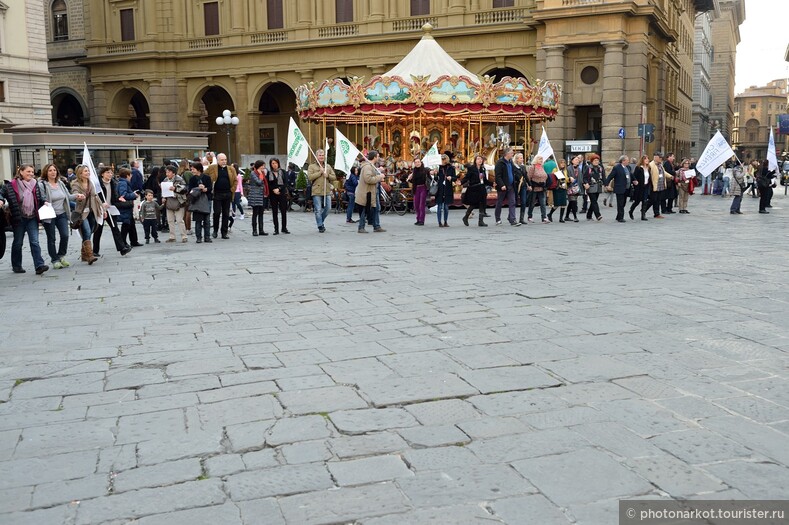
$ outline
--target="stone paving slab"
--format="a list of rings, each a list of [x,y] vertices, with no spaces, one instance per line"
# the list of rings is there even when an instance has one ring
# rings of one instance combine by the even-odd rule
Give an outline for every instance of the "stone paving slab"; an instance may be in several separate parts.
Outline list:
[[[143,246],[122,258],[110,252],[94,265],[77,264],[41,275],[13,275],[3,260],[4,335],[0,361],[0,523],[89,525],[215,523],[266,525],[511,524],[615,523],[619,498],[782,498],[789,481],[789,345],[784,324],[789,312],[789,288],[775,268],[753,264],[753,253],[768,261],[788,260],[784,215],[789,199],[777,194],[773,214],[760,217],[747,200],[743,216],[728,215],[728,199],[692,196],[690,215],[618,225],[604,207],[604,221],[485,229],[457,227],[460,211],[450,213],[451,228],[414,228],[412,215],[382,217],[387,233],[359,238],[340,214],[330,214],[325,235],[315,233],[313,214],[293,212],[289,218],[292,235],[251,239],[249,221],[237,221],[230,238],[207,245]],[[23,330],[32,312],[49,319],[48,331]],[[446,279],[427,278],[437,266],[448,268]],[[521,268],[566,268],[562,271],[521,272]],[[63,312],[82,312],[79,326]]]

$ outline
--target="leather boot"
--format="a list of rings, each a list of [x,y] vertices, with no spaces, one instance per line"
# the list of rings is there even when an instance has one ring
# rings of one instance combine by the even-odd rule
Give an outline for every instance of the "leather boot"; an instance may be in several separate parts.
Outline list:
[[[82,247],[84,252],[84,258],[83,260],[87,261],[90,266],[99,259],[93,255],[92,245],[91,241],[83,241]]]
[[[258,236],[257,226],[253,220],[252,227],[252,236]]]
[[[89,261],[88,260],[86,249],[86,245],[85,243],[90,241],[84,241],[82,242],[80,260],[85,262]]]
[[[468,220],[472,212],[473,211],[471,207],[469,207],[466,212],[462,220],[462,221],[465,226],[469,226],[469,224]],[[482,217],[480,217],[480,222],[482,219]]]

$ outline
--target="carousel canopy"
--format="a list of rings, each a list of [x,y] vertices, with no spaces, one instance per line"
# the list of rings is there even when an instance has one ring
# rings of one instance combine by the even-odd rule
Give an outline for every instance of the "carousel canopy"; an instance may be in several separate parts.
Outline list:
[[[313,82],[298,87],[296,91],[298,113],[303,120],[346,122],[387,120],[391,117],[408,118],[419,117],[440,119],[460,116],[468,119],[489,121],[550,120],[556,115],[561,94],[561,87],[558,83],[538,81],[534,86],[525,78],[505,77],[495,84],[490,76],[479,78],[450,57],[431,36],[432,27],[427,23],[423,28],[426,33],[409,54],[391,70],[383,75],[377,75],[365,82],[365,78],[353,77],[349,85],[339,79],[327,80],[317,85]]]
[[[459,77],[464,76],[479,84],[480,80],[477,76],[463,67],[448,54],[435,40],[431,35],[432,27],[427,24],[424,35],[416,46],[393,68],[382,76],[387,77],[400,77],[404,79],[409,79],[413,77],[422,77],[429,82],[438,78],[443,75]]]

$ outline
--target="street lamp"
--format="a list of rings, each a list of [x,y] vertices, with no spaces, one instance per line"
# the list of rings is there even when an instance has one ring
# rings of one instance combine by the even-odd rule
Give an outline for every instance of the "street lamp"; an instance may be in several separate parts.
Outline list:
[[[230,110],[227,109],[223,111],[222,116],[217,117],[215,121],[218,126],[224,126],[227,136],[228,156],[231,156],[231,148],[230,137],[232,128],[238,126],[240,121],[237,116],[233,116]]]

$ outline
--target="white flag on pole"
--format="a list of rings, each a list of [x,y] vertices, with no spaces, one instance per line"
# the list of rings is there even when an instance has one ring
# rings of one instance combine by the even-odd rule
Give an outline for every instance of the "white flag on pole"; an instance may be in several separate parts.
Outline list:
[[[351,169],[360,152],[352,142],[339,131],[339,129],[335,128],[335,141],[337,150],[335,158],[334,169],[342,172],[346,174],[350,174]]]
[[[766,157],[768,161],[768,170],[775,170],[778,174],[778,164],[777,160],[776,151],[773,129],[771,125],[768,146],[767,155]]]
[[[94,186],[97,194],[102,194],[102,186],[99,180],[98,176],[97,171],[94,165],[88,148],[86,143],[84,143],[84,148],[83,153],[82,164],[88,168],[90,176],[90,179]]]
[[[543,125],[542,129],[542,133],[539,144],[538,149],[537,156],[542,156],[544,161],[548,161],[549,157],[554,155],[554,151],[551,145],[544,127]]]
[[[425,156],[422,160],[423,165],[428,168],[432,168],[437,167],[441,165],[441,156],[438,151],[437,146],[437,140],[433,145],[428,151]]]
[[[731,147],[723,136],[719,130],[710,141],[700,157],[696,165],[696,171],[700,173],[704,176],[708,175],[717,168],[733,157],[734,153]]]
[[[306,139],[291,116],[289,123],[288,138],[287,144],[288,152],[288,162],[292,162],[296,166],[301,169],[307,160],[309,155],[309,147]]]

